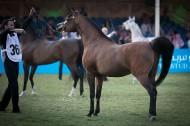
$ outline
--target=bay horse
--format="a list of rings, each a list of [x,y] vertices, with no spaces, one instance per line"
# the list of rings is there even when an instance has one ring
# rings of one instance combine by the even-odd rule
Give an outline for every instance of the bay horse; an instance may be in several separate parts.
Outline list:
[[[168,39],[163,37],[159,37],[155,39],[150,42],[140,42],[132,43],[121,45],[114,43],[107,37],[103,34],[99,28],[91,22],[88,18],[81,15],[78,10],[72,11],[71,9],[71,13],[66,16],[65,21],[58,24],[58,31],[74,32],[78,32],[82,38],[84,49],[82,60],[83,65],[86,70],[87,78],[89,84],[90,94],[90,109],[87,115],[89,118],[92,114],[96,116],[100,111],[100,100],[103,81],[103,76],[105,75],[111,77],[121,77],[126,75],[133,74],[147,91],[150,97],[150,104],[149,108],[150,120],[156,120],[156,105],[157,91],[156,87],[161,84],[167,75],[169,70],[173,53],[174,47],[172,43]],[[155,78],[157,71],[159,59],[160,55],[162,58],[162,69],[160,75],[156,81]],[[96,95],[96,110],[94,110],[94,99]],[[96,94],[95,93],[95,78],[97,82],[96,85]]]
[[[29,26],[26,30],[26,35],[22,35],[20,38],[23,58],[24,78],[24,82],[23,89],[20,95],[21,96],[25,95],[26,91],[26,87],[28,79],[28,75],[32,86],[32,95],[36,94],[35,89],[33,78],[34,75],[38,65],[43,65],[50,64],[55,62],[60,61],[64,62],[68,67],[74,80],[74,82],[73,87],[69,96],[72,96],[76,87],[78,81],[80,78],[80,96],[83,96],[83,90],[84,92],[83,85],[84,69],[82,65],[82,61],[83,47],[81,40],[75,39],[65,39],[54,41],[51,42],[41,37]],[[31,71],[29,77],[29,71],[31,65]]]

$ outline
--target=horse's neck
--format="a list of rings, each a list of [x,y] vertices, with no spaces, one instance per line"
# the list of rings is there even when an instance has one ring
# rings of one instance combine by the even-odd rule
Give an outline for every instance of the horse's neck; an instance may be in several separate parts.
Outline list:
[[[34,44],[36,42],[34,41],[38,39],[41,40],[43,39],[38,37],[40,36],[36,35],[35,31],[33,31],[29,26],[26,30],[26,35],[22,35],[21,38],[21,42],[23,46],[26,45],[30,44]]]
[[[77,23],[78,25],[77,30],[79,33],[82,39],[84,47],[89,45],[101,37],[100,33],[98,32],[95,26],[94,27],[92,23],[85,19],[84,20],[82,19],[83,22]],[[84,18],[83,16],[82,18]]]
[[[142,35],[140,28],[137,26],[132,26],[134,27],[130,27],[131,32],[132,36],[132,42],[140,41],[145,40],[147,39]],[[136,23],[135,25],[137,25]]]

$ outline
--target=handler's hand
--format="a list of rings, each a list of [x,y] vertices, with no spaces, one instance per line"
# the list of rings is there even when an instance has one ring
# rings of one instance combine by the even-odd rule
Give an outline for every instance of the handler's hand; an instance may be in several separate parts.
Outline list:
[[[29,16],[30,18],[33,14],[33,13],[37,12],[36,11],[34,7],[32,7],[30,11]]]
[[[10,30],[15,32],[21,34],[23,33],[26,34],[25,30],[23,29],[12,29],[14,30]]]

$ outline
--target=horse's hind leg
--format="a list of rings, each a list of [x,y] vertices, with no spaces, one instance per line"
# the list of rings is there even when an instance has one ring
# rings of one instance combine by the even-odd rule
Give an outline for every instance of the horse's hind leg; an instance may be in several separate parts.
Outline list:
[[[29,73],[29,68],[30,66],[25,63],[23,63],[24,73],[24,82],[23,89],[19,96],[23,96],[26,95],[26,87],[28,79]]]
[[[84,74],[79,77],[80,79],[80,96],[83,97],[84,97],[84,92],[83,94],[84,90],[83,83],[83,78]]]
[[[79,78],[76,74],[72,73],[72,76],[74,80],[74,83],[71,91],[69,95],[67,96],[72,97],[76,89],[77,83],[79,79]]]
[[[156,116],[156,106],[157,92],[156,85],[155,87],[154,82],[151,82],[149,78],[145,75],[137,78],[139,79],[139,80],[142,85],[147,91],[150,97],[150,102],[149,111],[150,117],[150,121],[155,120]]]
[[[83,84],[83,78],[84,74],[83,74],[82,70],[81,70],[75,65],[71,66],[73,65],[70,65],[68,66],[71,71],[73,79],[74,79],[74,83],[71,91],[69,95],[70,96],[72,96],[76,88],[79,77],[80,79],[80,96],[83,97],[83,91],[84,93]]]
[[[32,88],[32,92],[31,95],[36,95],[37,94],[36,91],[34,84],[33,77],[37,68],[37,65],[33,66],[32,67],[32,71],[31,69],[30,78],[29,76]]]

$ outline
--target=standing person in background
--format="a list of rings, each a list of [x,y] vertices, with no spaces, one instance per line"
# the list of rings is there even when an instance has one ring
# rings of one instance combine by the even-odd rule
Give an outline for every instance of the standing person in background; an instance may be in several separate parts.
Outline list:
[[[2,59],[3,59],[5,72],[8,80],[8,86],[5,91],[1,101],[0,104],[0,111],[5,111],[9,103],[11,98],[12,98],[12,102],[13,108],[12,112],[15,113],[19,113],[21,112],[19,107],[18,105],[19,99],[18,88],[18,84],[19,66],[19,61],[23,60],[22,59],[22,54],[20,46],[18,37],[23,33],[25,33],[24,28],[25,30],[32,20],[32,16],[35,11],[36,10],[32,7],[30,11],[30,13],[27,19],[24,23],[22,27],[23,29],[15,29],[14,23],[14,19],[13,18],[9,19],[6,19],[2,22],[0,36],[0,40]]]
[[[118,34],[118,38],[117,43],[120,45],[127,43],[130,43],[131,41],[131,35],[130,31],[128,31],[125,29],[121,30],[120,30]]]
[[[189,30],[186,34],[187,42],[187,46],[189,50],[190,48],[190,32]]]
[[[150,18],[148,14],[143,14],[143,21],[140,28],[141,28],[142,33],[144,37],[153,37],[152,27],[151,26],[151,22]]]
[[[167,33],[165,37],[169,39],[172,43],[173,44],[175,49],[178,49],[183,47],[184,45],[184,43],[181,37],[181,35],[176,32],[171,28],[170,28]]]

